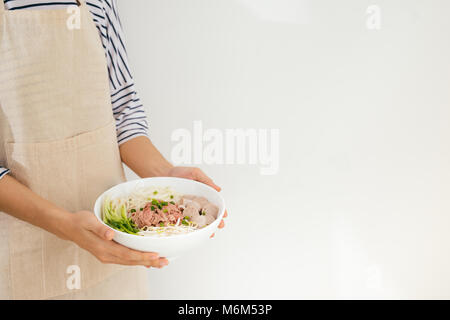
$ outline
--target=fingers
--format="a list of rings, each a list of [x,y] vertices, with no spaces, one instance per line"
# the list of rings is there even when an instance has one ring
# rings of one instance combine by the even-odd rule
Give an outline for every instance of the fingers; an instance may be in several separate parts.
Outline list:
[[[145,267],[149,268],[153,267],[158,268],[163,268],[163,267],[168,265],[169,262],[168,261],[166,258],[159,258],[157,262],[156,260],[154,265],[149,265]]]
[[[221,188],[214,183],[212,179],[207,176],[201,169],[196,168],[195,170],[194,168],[194,180],[201,182],[210,186],[216,190],[217,191],[221,191]]]
[[[142,252],[130,249],[112,241],[103,241],[102,244],[96,246],[96,247],[92,253],[103,263],[113,264],[128,265],[140,265],[144,266],[149,267],[161,268],[168,265],[168,260],[163,257],[159,257],[159,254],[152,252]]]
[[[219,229],[221,229],[225,227],[225,223],[224,220],[221,220],[221,221],[218,226]],[[228,216],[226,209],[223,218],[224,216],[224,218]],[[215,233],[214,233],[209,237],[212,238],[215,236]]]
[[[220,222],[218,227],[219,229],[224,228],[225,225],[224,220],[220,220],[222,221]],[[214,233],[209,237],[212,238],[215,236],[215,233]]]
[[[139,265],[144,266],[147,268],[162,268],[167,265],[168,265],[168,260],[165,258],[159,258],[152,261],[147,262],[143,263],[143,262],[139,263],[135,261],[118,258],[117,256],[109,255],[108,256],[105,261],[100,260],[104,263],[118,264],[121,265],[134,266]]]
[[[164,258],[160,258],[158,253],[150,252],[142,252],[130,249],[118,244],[114,242],[110,242],[109,250],[108,251],[109,253],[122,261],[130,263],[130,264],[139,265],[159,267],[161,262],[168,260]]]
[[[168,260],[163,257],[159,257],[159,254],[151,252],[142,252],[126,248],[111,241],[112,246],[108,250],[111,261],[111,263],[126,265],[140,265],[144,266],[148,268],[150,267],[161,268],[168,265]]]
[[[117,243],[112,240],[114,236],[114,231],[107,226],[101,223],[91,212],[85,211],[81,211],[77,213],[78,215],[77,226],[81,227],[77,232],[78,237],[74,241],[81,247],[92,253],[97,259],[103,263],[107,263],[125,265],[140,265],[148,267],[152,267],[161,268],[168,265],[168,261],[165,257],[160,257],[158,253],[152,252],[143,252],[130,249]]]
[[[141,265],[143,266],[160,268],[168,264],[168,259],[160,257],[158,253],[150,252],[142,252],[125,247],[111,240],[114,233],[112,231],[112,237],[108,232],[113,230],[101,224],[100,228],[95,226],[92,231],[95,234],[100,237],[106,234],[102,239],[106,240],[100,246],[98,255],[103,263],[111,263],[125,265]],[[104,231],[104,226],[107,230]]]
[[[109,229],[105,231],[104,234],[104,239],[109,241],[113,240],[114,236],[114,231],[110,229]]]
[[[165,258],[159,258],[147,264],[137,264],[136,262],[127,260],[118,260],[118,262],[112,262],[114,263],[124,265],[134,266],[139,265],[145,266],[147,268],[156,268],[160,269],[167,265],[168,265],[168,260]],[[113,259],[118,259],[115,257],[113,257]]]

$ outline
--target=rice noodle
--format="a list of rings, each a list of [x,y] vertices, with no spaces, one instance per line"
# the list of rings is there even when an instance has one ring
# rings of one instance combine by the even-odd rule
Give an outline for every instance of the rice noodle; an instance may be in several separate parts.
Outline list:
[[[134,208],[139,208],[144,206],[148,202],[152,199],[167,201],[172,201],[177,202],[182,196],[169,187],[138,187],[125,198],[126,204],[129,209]]]
[[[159,237],[167,236],[183,234],[189,233],[198,229],[194,226],[176,225],[177,226],[156,227],[150,226],[152,227],[146,227],[137,234],[144,236],[161,236]]]

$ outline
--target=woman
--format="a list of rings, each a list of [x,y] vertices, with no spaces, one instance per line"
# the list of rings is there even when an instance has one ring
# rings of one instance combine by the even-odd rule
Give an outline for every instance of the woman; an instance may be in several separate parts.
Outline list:
[[[112,241],[113,231],[97,221],[89,210],[97,196],[111,186],[124,181],[122,161],[141,177],[160,176],[182,177],[201,181],[219,190],[212,180],[197,168],[175,167],[165,160],[147,137],[147,124],[144,110],[136,94],[127,62],[115,0],[75,1],[4,0],[5,7],[0,6],[0,166],[0,216],[0,298],[27,299],[59,298],[64,299],[145,298],[147,286],[142,266],[161,268],[168,264],[168,260],[155,253],[143,253],[126,248]],[[67,6],[79,6],[79,25],[69,29]],[[70,270],[78,270],[81,277],[81,289],[68,285]]]

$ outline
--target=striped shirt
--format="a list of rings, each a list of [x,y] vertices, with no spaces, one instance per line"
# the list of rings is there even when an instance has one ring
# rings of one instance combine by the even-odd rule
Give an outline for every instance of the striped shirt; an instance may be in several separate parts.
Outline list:
[[[128,62],[121,22],[118,13],[116,0],[87,0],[87,6],[92,15],[92,18],[98,30],[102,45],[104,49],[108,68],[112,108],[116,123],[117,138],[119,145],[138,136],[148,136],[148,125],[145,110],[135,89],[134,83]],[[29,9],[53,9],[64,8],[71,5],[77,5],[76,0],[62,0],[58,1],[44,0],[4,0],[5,8],[10,10]],[[2,167],[0,162],[0,179],[10,171],[6,168]]]

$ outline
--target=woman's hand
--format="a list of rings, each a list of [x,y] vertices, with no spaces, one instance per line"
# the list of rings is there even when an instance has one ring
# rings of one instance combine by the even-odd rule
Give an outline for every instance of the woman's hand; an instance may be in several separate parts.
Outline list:
[[[205,184],[210,186],[219,192],[222,189],[214,183],[212,179],[207,176],[201,169],[193,167],[173,167],[168,171],[167,175],[171,177],[176,177],[189,179],[204,183]],[[220,229],[225,226],[223,218],[218,227]],[[224,218],[227,217],[227,211],[224,212]],[[216,234],[212,233],[211,238]]]
[[[62,239],[72,241],[82,248],[88,251],[104,263],[110,263],[126,265],[140,265],[160,268],[168,264],[167,259],[161,258],[155,253],[145,253],[129,249],[112,241],[115,232],[97,220],[93,213],[86,211],[81,211],[73,214],[61,208],[42,198],[20,183],[12,177],[7,176],[0,179],[0,211],[8,213],[17,218],[32,224],[54,234]]]
[[[219,191],[222,189],[214,183],[211,178],[210,178],[198,168],[192,167],[175,167],[166,160],[147,137],[139,136],[120,145],[120,153],[122,161],[132,170],[138,175],[143,178],[148,177],[167,176],[184,178],[198,181],[208,185]],[[223,228],[225,225],[223,219],[217,228]],[[227,212],[225,212],[224,217],[227,217]],[[210,236],[213,237],[214,233]]]
[[[162,268],[168,264],[167,258],[160,258],[157,253],[141,252],[133,250],[116,243],[112,240],[114,236],[114,231],[97,220],[93,213],[86,211],[81,211],[70,215],[70,221],[66,224],[69,228],[66,232],[66,238],[76,243],[77,245],[93,254],[100,262],[109,264],[132,265],[140,265],[150,267]]]

